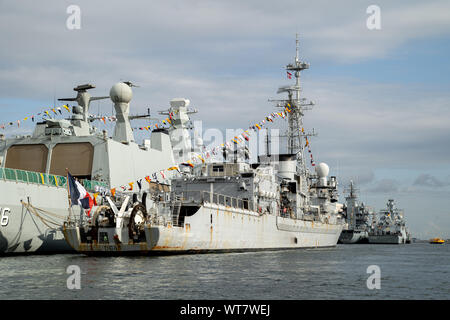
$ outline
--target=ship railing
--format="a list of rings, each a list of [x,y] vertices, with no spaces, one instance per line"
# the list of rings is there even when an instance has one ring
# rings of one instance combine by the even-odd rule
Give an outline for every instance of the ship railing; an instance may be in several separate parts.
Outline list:
[[[180,201],[184,204],[195,204],[200,205],[205,203],[209,203],[238,209],[247,210],[254,210],[254,205],[253,201],[248,200],[221,194],[217,193],[213,193],[206,191],[187,191],[180,193],[171,193],[171,197],[172,201]]]
[[[6,168],[0,168],[0,180],[20,182],[31,184],[44,185],[63,188],[67,188],[67,177],[63,176],[49,174],[37,172],[16,169]],[[105,188],[108,186],[105,183],[98,181],[84,179],[80,181],[88,191],[95,191],[96,187]]]

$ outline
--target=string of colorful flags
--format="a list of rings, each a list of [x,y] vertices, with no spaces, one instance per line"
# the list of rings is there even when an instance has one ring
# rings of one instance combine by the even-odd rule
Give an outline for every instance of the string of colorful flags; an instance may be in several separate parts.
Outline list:
[[[251,134],[260,130],[266,125],[280,118],[285,119],[291,111],[291,105],[287,103],[283,112],[273,112],[267,116],[261,121],[250,126],[240,134],[220,145],[210,148],[202,147],[205,149],[200,153],[192,152],[192,157],[187,161],[160,171],[154,173],[136,181],[130,182],[126,185],[115,187],[109,190],[111,195],[114,197],[117,191],[122,192],[134,190],[136,184],[140,191],[142,188],[142,181],[145,180],[150,184],[153,182],[159,183],[159,178],[166,179],[165,171],[173,171],[181,174],[180,167],[189,167],[193,168],[196,164],[205,163],[207,159],[213,155],[217,155],[222,149],[232,149],[232,147],[249,141]],[[308,139],[306,138],[306,146],[311,159],[311,165],[315,166],[312,153]],[[149,130],[151,126],[147,127],[142,127],[146,130]],[[304,133],[304,128],[302,128],[302,133]],[[172,120],[171,116],[169,120]]]
[[[68,105],[63,105],[57,107],[51,108],[47,110],[43,110],[43,111],[26,117],[21,120],[19,119],[13,122],[8,122],[0,124],[0,129],[6,129],[6,127],[9,127],[15,125],[16,123],[19,128],[21,124],[21,121],[24,122],[28,120],[30,118],[33,123],[37,117],[47,115],[49,118],[52,111],[55,115],[61,114],[59,115],[62,115],[62,109],[63,109],[67,110],[70,114],[70,110]]]
[[[260,130],[267,124],[279,118],[285,119],[291,111],[291,105],[287,102],[282,112],[272,112],[261,121],[250,126],[240,134],[226,142],[212,148],[202,147],[205,149],[200,153],[192,152],[192,156],[190,160],[154,173],[136,181],[130,182],[126,185],[124,185],[110,189],[110,193],[114,196],[117,191],[130,191],[134,190],[135,182],[140,191],[142,188],[142,181],[145,179],[149,184],[153,182],[159,183],[159,177],[165,180],[166,176],[165,171],[172,171],[181,173],[180,166],[193,168],[196,164],[205,163],[207,159],[218,154],[222,149],[230,149],[234,146],[243,144],[250,139],[251,134]],[[66,110],[70,113],[69,105],[63,105],[57,107],[51,108],[27,117],[23,118],[23,122],[31,119],[33,123],[36,117],[46,115],[50,117],[50,111],[57,115],[62,115],[62,109]],[[169,112],[168,117],[154,124],[147,126],[133,128],[133,129],[151,131],[154,129],[163,128],[167,125],[170,126],[174,116],[174,112]],[[311,161],[311,165],[315,167],[315,164],[308,139],[305,137],[306,145]],[[94,119],[103,121],[105,125],[107,120],[111,122],[118,120],[113,116],[105,116]],[[14,122],[0,124],[0,129],[5,129],[6,126],[12,126],[15,122],[20,128],[21,120]],[[98,195],[98,193],[94,193],[94,202]],[[303,127],[301,132],[304,133]]]
[[[55,115],[62,114],[63,109],[70,113],[70,109],[68,105],[64,105],[51,108],[42,111],[15,121],[2,123],[0,125],[0,129],[5,129],[12,126],[17,125],[19,128],[21,124],[29,119],[33,122],[40,116],[44,117],[45,115],[49,117],[54,114]],[[175,111],[168,114],[170,116],[165,119],[160,120],[156,123],[148,126],[140,127],[133,127],[132,130],[145,130],[149,131],[160,128],[164,128],[168,125],[170,125],[174,116]],[[102,121],[106,125],[106,121],[113,122],[117,121],[116,116],[103,116],[99,117],[91,116],[91,118],[96,118],[92,120],[98,120]]]
[[[306,142],[304,146],[308,148],[308,152],[310,155],[311,166],[315,167],[315,164],[312,153],[311,149],[310,144],[307,137],[305,137]],[[301,128],[302,133],[304,133],[304,128]]]

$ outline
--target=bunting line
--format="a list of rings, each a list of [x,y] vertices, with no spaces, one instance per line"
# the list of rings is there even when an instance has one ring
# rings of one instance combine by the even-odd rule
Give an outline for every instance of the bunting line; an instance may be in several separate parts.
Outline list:
[[[248,129],[243,131],[240,135],[236,136],[229,141],[223,143],[208,150],[204,146],[205,150],[201,154],[193,152],[191,159],[174,166],[168,168],[148,175],[143,178],[150,184],[153,182],[160,183],[158,177],[164,180],[166,179],[165,171],[176,171],[176,173],[181,173],[180,166],[194,168],[195,164],[206,163],[205,159],[209,158],[212,155],[217,155],[222,148],[229,149],[235,144],[235,145],[249,141],[252,132],[257,132],[263,128],[268,122],[273,123],[278,118],[286,119],[287,115],[292,111],[292,106],[288,103],[286,103],[284,111],[280,112],[273,112],[258,123],[251,125]],[[306,137],[306,145],[311,158],[311,165],[315,166],[310,147],[310,143]],[[153,126],[158,129],[158,123],[150,126],[137,128],[141,130],[148,130]],[[111,188],[110,193],[115,196],[117,188]],[[119,186],[123,191],[127,190],[126,186]],[[128,184],[131,188],[132,191],[134,181]],[[141,178],[136,182],[140,185]],[[161,121],[168,122],[168,118]],[[304,129],[302,128],[302,132],[304,133]]]

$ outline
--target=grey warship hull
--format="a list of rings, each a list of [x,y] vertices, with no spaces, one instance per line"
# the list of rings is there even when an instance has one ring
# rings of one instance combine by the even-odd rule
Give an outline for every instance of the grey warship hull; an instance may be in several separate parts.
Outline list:
[[[145,234],[137,241],[127,238],[128,229],[122,236],[122,241],[118,242],[115,238],[117,228],[99,228],[95,234],[88,240],[83,227],[75,226],[66,226],[64,230],[67,240],[76,251],[88,255],[110,255],[143,254],[141,255],[223,252],[269,250],[332,247],[336,246],[343,224],[332,224],[313,221],[294,220],[273,215],[261,215],[252,211],[211,204],[205,204],[193,215],[185,218],[183,227],[170,224],[158,225],[148,224],[144,226]]]
[[[403,244],[407,243],[405,237],[401,235],[369,235],[369,243],[374,244]]]
[[[343,230],[339,238],[338,243],[343,244],[357,244],[368,243],[368,232],[366,231],[346,230]]]
[[[67,243],[64,238],[61,227],[57,227],[57,225],[62,225],[63,220],[67,217],[67,191],[63,188],[52,187],[48,186],[44,187],[20,182],[2,181],[0,184],[1,201],[3,216],[2,224],[0,228],[0,254],[21,253],[50,253],[69,252],[73,250]],[[37,212],[33,213],[21,202],[27,203],[30,201],[43,210],[56,214],[52,218],[47,220]]]

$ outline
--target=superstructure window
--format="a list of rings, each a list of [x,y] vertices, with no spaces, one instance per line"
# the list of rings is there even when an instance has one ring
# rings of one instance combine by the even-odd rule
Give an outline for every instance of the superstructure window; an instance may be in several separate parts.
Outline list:
[[[223,165],[216,165],[218,166],[213,166],[212,170],[214,171],[212,172],[224,172],[224,168]]]
[[[22,145],[12,145],[7,151],[5,166],[7,168],[39,172],[46,172],[46,165],[47,161],[48,149],[44,144],[24,144]]]

